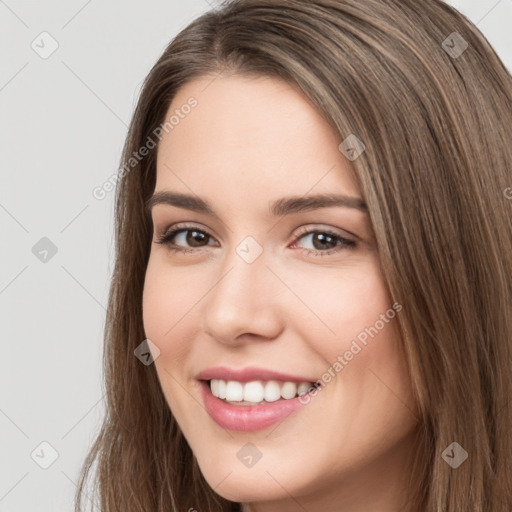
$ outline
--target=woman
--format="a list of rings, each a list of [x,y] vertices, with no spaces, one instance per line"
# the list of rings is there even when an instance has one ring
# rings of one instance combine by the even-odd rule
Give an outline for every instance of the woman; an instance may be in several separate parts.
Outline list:
[[[123,152],[116,202],[116,259],[105,334],[106,419],[83,469],[76,510],[92,463],[98,462],[99,501],[103,511],[332,511],[503,511],[512,509],[512,392],[512,200],[512,79],[506,68],[474,24],[439,0],[233,0],[196,19],[173,40],[146,78]]]

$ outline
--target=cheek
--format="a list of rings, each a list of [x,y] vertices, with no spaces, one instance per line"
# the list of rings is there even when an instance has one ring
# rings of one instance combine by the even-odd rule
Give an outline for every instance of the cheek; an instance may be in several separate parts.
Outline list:
[[[142,303],[143,311],[143,323],[146,336],[157,345],[160,351],[160,356],[155,362],[158,369],[163,363],[167,366],[170,361],[181,362],[185,356],[186,348],[191,345],[187,341],[187,333],[184,329],[185,324],[189,326],[194,316],[194,305],[197,301],[197,294],[192,286],[180,282],[180,272],[172,272],[155,259],[150,257],[145,277]]]
[[[394,326],[397,313],[392,307],[392,301],[376,262],[366,262],[362,264],[331,273],[317,271],[304,280],[295,279],[291,286],[303,300],[304,305],[294,303],[294,308],[287,309],[302,337],[331,364],[337,357],[352,349],[352,354],[347,354],[350,359],[358,350],[357,345],[361,346],[361,353],[378,334],[381,338],[394,337]]]
[[[143,306],[143,322],[145,334],[159,349],[159,354],[154,363],[161,386],[169,406],[179,420],[183,417],[183,404],[188,403],[187,396],[183,394],[183,387],[185,383],[182,377],[182,373],[188,366],[190,358],[190,353],[193,347],[194,325],[198,325],[194,305],[198,301],[191,287],[179,282],[179,272],[174,272],[167,266],[160,264],[150,257],[145,278],[142,302]]]
[[[146,271],[144,283],[142,303],[142,310],[144,330],[147,337],[153,341],[155,341],[160,338],[159,334],[163,332],[165,328],[165,317],[163,313],[167,308],[167,304],[165,304],[165,298],[161,286],[158,286],[157,273],[150,257]]]
[[[309,277],[306,284],[296,280],[293,285],[315,316],[296,310],[293,324],[302,340],[321,357],[324,363],[324,370],[319,380],[332,392],[341,397],[336,399],[340,409],[340,417],[346,416],[346,410],[354,410],[366,415],[366,410],[380,410],[385,416],[392,400],[388,386],[407,402],[411,404],[406,360],[401,348],[400,334],[397,317],[401,308],[397,303],[393,308],[393,302],[377,263],[350,268],[328,278],[324,273]],[[364,426],[366,419],[357,424]],[[396,404],[400,409],[401,404],[398,400]],[[293,316],[291,308],[287,312]]]

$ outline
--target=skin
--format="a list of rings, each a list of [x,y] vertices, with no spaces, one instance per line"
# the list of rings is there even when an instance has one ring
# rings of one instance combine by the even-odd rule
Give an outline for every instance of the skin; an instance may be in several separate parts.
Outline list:
[[[158,148],[156,192],[169,190],[197,195],[209,202],[220,218],[161,203],[152,208],[154,235],[145,281],[142,311],[146,336],[161,350],[154,363],[166,400],[195,455],[206,481],[223,498],[243,503],[244,511],[342,511],[347,512],[404,510],[408,457],[414,453],[417,412],[396,319],[388,321],[362,348],[310,402],[278,424],[257,432],[226,431],[214,422],[204,408],[196,373],[218,364],[237,368],[256,366],[319,379],[366,327],[373,326],[393,304],[381,271],[368,213],[339,205],[274,218],[269,214],[268,202],[286,196],[334,192],[362,198],[350,161],[337,149],[342,140],[298,88],[274,78],[234,76],[203,77],[185,84],[173,100],[166,119],[192,96],[199,100],[195,109],[163,137]],[[188,253],[173,252],[155,240],[183,221],[208,234],[196,244],[188,231],[174,236],[173,244],[193,250]],[[249,265],[235,250],[246,236],[255,237],[264,252]],[[237,452],[249,441],[263,453],[261,459],[249,469],[237,457]],[[325,246],[312,231],[324,229],[357,243],[355,247],[342,246],[336,237]]]

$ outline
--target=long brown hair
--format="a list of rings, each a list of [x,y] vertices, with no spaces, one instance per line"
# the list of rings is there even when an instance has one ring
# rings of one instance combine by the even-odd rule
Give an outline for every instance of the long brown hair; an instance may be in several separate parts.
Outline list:
[[[142,319],[142,292],[152,236],[152,222],[144,207],[156,184],[156,148],[142,158],[133,156],[153,140],[178,89],[195,77],[234,73],[278,77],[300,87],[343,140],[353,134],[365,144],[365,150],[352,162],[372,222],[383,272],[394,301],[403,305],[399,323],[421,417],[421,426],[411,488],[411,510],[426,512],[459,511],[499,512],[512,509],[512,77],[492,47],[470,20],[440,0],[230,0],[196,19],[175,37],[146,77],[123,150],[116,197],[115,268],[111,284],[105,333],[104,365],[106,404],[105,420],[84,464],[76,497],[76,511],[82,510],[87,479],[96,461],[95,490],[103,512],[178,512],[195,507],[212,512],[235,510],[236,505],[218,496],[208,485],[162,394],[154,365],[144,366],[133,354],[145,337]],[[441,454],[456,441],[469,455],[456,469]]]

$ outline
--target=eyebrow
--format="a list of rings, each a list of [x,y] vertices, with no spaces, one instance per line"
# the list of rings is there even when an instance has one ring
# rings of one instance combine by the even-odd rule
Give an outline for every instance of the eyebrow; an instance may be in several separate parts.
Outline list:
[[[367,206],[361,198],[335,194],[316,194],[318,195],[298,196],[292,196],[279,199],[269,204],[269,211],[272,216],[281,216],[324,208],[333,207],[344,207],[356,209],[363,212],[367,212]],[[198,196],[167,191],[161,191],[152,195],[146,203],[145,207],[148,214],[154,206],[161,204],[169,205],[185,209],[219,218],[208,202]]]

